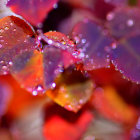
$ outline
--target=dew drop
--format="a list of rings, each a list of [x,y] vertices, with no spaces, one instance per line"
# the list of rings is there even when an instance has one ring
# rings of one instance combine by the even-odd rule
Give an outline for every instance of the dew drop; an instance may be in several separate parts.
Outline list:
[[[81,41],[84,45],[86,43],[86,39],[82,39]]]
[[[51,86],[52,90],[53,89],[56,87],[56,83],[52,83]]]
[[[16,30],[17,29],[13,29],[14,33]]]
[[[70,105],[65,105],[64,107],[68,110],[70,111],[73,110],[72,106]]]
[[[4,42],[4,40],[0,40],[0,42]]]
[[[82,52],[81,52],[78,57],[80,58],[84,58],[85,56],[86,55]]]
[[[9,30],[9,26],[8,28],[6,25],[5,30]]]
[[[0,61],[0,64],[3,64],[4,62],[5,61]]]
[[[53,7],[54,9],[58,8],[58,4],[54,4]]]
[[[42,85],[37,85],[32,92],[32,93],[34,96],[41,95],[44,93],[44,89]]]
[[[50,45],[54,42],[52,40],[48,40],[48,44]]]
[[[13,26],[13,23],[10,23],[11,26]]]
[[[9,65],[12,66],[13,64],[12,60],[11,62],[10,60]]]
[[[0,43],[0,48],[2,48],[3,47]]]
[[[114,16],[114,14],[115,13],[111,12],[107,15],[107,20],[109,21],[113,20]]]
[[[2,66],[3,71],[4,70],[7,70],[7,66]]]
[[[5,31],[2,29],[0,29],[0,33],[3,33]]]
[[[76,43],[76,44],[80,43],[80,37],[76,36],[75,35],[74,39]]]
[[[134,25],[134,21],[131,19],[130,18],[127,22],[127,25],[130,27]]]
[[[82,100],[81,98],[79,101],[80,104],[83,104],[84,102],[83,98]]]
[[[116,49],[117,48],[117,44],[116,43],[112,43],[111,45],[112,49]]]
[[[33,96],[37,96],[38,94],[38,93],[35,89],[32,93]]]

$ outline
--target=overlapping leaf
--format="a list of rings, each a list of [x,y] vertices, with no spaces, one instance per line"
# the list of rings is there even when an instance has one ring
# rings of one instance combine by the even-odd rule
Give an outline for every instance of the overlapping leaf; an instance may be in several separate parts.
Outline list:
[[[4,83],[0,82],[0,118],[3,114],[4,116],[4,114],[7,109],[9,102],[11,98],[11,92],[10,88],[8,84],[3,82]]]
[[[120,72],[129,79],[135,82],[140,82],[140,73],[139,75],[140,67],[140,51],[139,47],[140,43],[139,39],[140,37],[140,18],[139,14],[140,10],[138,8],[134,8],[122,7],[124,8],[119,8],[113,12],[109,14],[107,18],[108,18],[109,22],[107,24],[111,34],[112,35],[117,39],[118,39],[118,44],[116,48],[112,52],[111,59],[113,63]]]
[[[109,28],[111,35],[115,37],[117,39],[121,39],[119,38],[125,37],[130,34],[137,32],[140,32],[140,24],[139,20],[140,22],[140,17],[139,12],[140,14],[140,10],[139,8],[125,7],[120,7],[122,8],[117,8],[113,11],[108,14],[107,17],[108,22],[107,23],[107,27]]]
[[[96,89],[93,96],[93,100],[92,102],[95,108],[102,114],[106,117],[115,121],[117,121],[126,124],[130,126],[133,126],[135,123],[137,119],[137,114],[136,110],[124,102],[119,95],[118,95],[113,87],[105,87],[104,89],[100,88]]]
[[[7,4],[7,6],[11,8],[11,10],[17,14],[22,16],[23,17],[28,21],[34,25],[36,25],[40,23],[45,19],[46,15],[47,14],[53,9],[53,5],[57,3],[58,0],[19,0],[21,1],[17,0],[9,0]]]
[[[135,35],[127,38],[123,40],[119,43],[117,47],[112,53],[111,58],[112,62],[116,67],[126,78],[135,82],[140,83],[140,46],[139,48],[140,44],[140,34],[136,35]]]
[[[103,0],[107,3],[108,3],[112,4],[116,6],[126,6],[127,5],[129,0]]]
[[[20,84],[30,92],[32,92],[34,96],[35,95],[44,93],[47,89],[51,88],[55,88],[56,84],[54,82],[55,78],[62,72],[63,72],[63,67],[66,66],[66,67],[72,64],[73,63],[72,56],[73,55],[69,56],[70,53],[67,50],[67,48],[63,48],[69,44],[73,44],[66,36],[60,33],[56,32],[49,32],[45,34],[47,38],[46,45],[41,45],[42,47],[42,51],[32,50],[34,51],[28,51],[24,53],[21,54],[23,55],[17,55],[14,60],[13,63],[11,70],[11,74],[15,77]]]
[[[81,139],[83,135],[86,131],[93,119],[94,118],[93,114],[89,111],[88,110],[84,110],[80,112],[75,114],[75,113],[67,111],[60,107],[55,105],[51,106],[46,109],[46,116],[45,123],[43,127],[43,133],[46,139],[57,140],[57,139],[66,140],[76,140]]]
[[[94,87],[94,83],[90,80],[87,78],[85,78],[83,74],[79,71],[70,70],[66,70],[56,81],[56,89],[47,91],[46,94],[53,100],[60,105],[68,110],[75,112],[79,111],[84,104],[89,100],[93,92]]]
[[[108,67],[109,63],[107,56],[109,52],[111,49],[111,44],[113,43],[113,39],[112,38],[108,36],[107,32],[100,26],[95,23],[95,22],[88,20],[84,20],[76,25],[73,30],[72,35],[73,38],[77,44],[77,48],[80,53],[79,56],[84,64],[84,69],[86,70],[90,70],[104,67]]]
[[[35,49],[36,45],[35,36],[35,34],[31,27],[23,20],[17,17],[13,16],[10,16],[0,19],[0,74],[6,74],[9,72],[9,68],[12,64],[13,63],[13,59],[15,58],[17,54],[19,55],[23,53],[24,52],[29,51]]]

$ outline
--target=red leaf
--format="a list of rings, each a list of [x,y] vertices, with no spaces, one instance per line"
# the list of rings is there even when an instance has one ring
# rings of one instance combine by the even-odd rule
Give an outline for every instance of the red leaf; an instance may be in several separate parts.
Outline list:
[[[13,16],[10,16],[0,19],[0,74],[7,74],[9,71],[9,67],[12,65],[13,61],[13,60],[16,56],[18,53],[18,55],[24,53],[22,52],[29,51],[35,49],[36,45],[35,34],[31,27],[23,20],[17,17]]]
[[[23,17],[28,21],[34,25],[36,25],[42,22],[45,18],[48,13],[53,9],[53,5],[57,3],[58,0],[9,0],[7,4],[7,6],[11,8],[11,10],[17,14],[22,16]]]
[[[48,116],[43,129],[44,135],[47,140],[79,140],[82,136],[83,134],[86,130],[89,125],[89,124],[93,118],[92,114],[88,111],[84,111],[79,114],[74,114],[64,110],[62,108],[58,107],[55,106],[55,108],[53,107],[52,109],[52,107],[46,112],[47,116]],[[51,111],[52,110],[54,111]]]

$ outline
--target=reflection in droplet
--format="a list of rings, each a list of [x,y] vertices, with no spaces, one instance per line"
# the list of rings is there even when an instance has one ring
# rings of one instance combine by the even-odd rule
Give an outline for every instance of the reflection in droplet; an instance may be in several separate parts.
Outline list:
[[[2,48],[2,44],[0,44],[0,48]]]
[[[134,25],[134,21],[131,19],[130,18],[127,22],[128,27],[129,26],[133,26]]]
[[[114,16],[114,13],[110,12],[107,16],[107,20],[109,21],[113,20]]]
[[[44,89],[42,85],[37,85],[32,92],[32,96],[33,94],[35,96],[44,94]]]
[[[0,29],[0,33],[3,33],[5,31],[2,29]]]
[[[5,30],[9,30],[9,26],[8,28],[6,25]]]

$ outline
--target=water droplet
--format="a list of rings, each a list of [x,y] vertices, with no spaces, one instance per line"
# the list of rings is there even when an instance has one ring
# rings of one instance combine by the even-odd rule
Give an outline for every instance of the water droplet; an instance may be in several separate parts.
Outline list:
[[[70,105],[65,105],[64,107],[68,110],[70,111],[73,110],[72,106]]]
[[[2,48],[3,47],[0,43],[0,48]]]
[[[84,58],[85,56],[86,55],[82,52],[81,52],[78,57],[80,58]]]
[[[127,22],[127,25],[130,27],[134,25],[134,21],[131,19],[130,18]]]
[[[10,23],[11,26],[13,26],[13,23]]]
[[[11,60],[9,63],[10,66],[14,64],[13,63]]]
[[[35,96],[40,95],[44,93],[44,89],[42,85],[37,85],[32,92],[33,95]]]
[[[9,30],[9,26],[8,28],[6,25],[5,30]]]
[[[75,35],[74,39],[76,43],[76,44],[80,43],[80,37],[76,36]]]
[[[117,44],[116,43],[112,43],[111,45],[112,49],[116,49],[117,48]]]
[[[107,20],[109,21],[113,20],[114,16],[114,14],[115,13],[111,12],[107,15]]]
[[[86,43],[86,39],[82,39],[81,41],[84,45]]]
[[[52,83],[51,86],[52,90],[53,89],[56,87],[56,83]]]
[[[4,40],[0,40],[0,42],[4,42]]]
[[[48,40],[48,44],[50,45],[54,42],[52,40]]]
[[[58,4],[54,4],[53,7],[54,9],[58,8]]]
[[[38,94],[38,93],[35,89],[32,93],[32,95],[37,96]]]
[[[3,71],[4,70],[7,70],[7,66],[2,66]]]
[[[83,98],[82,100],[81,98],[79,101],[80,104],[83,104],[84,102]]]
[[[0,63],[1,64],[3,64],[5,62],[1,60]]]
[[[14,33],[16,30],[17,29],[13,29]]]

